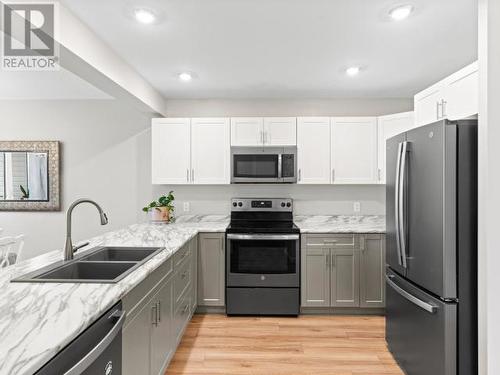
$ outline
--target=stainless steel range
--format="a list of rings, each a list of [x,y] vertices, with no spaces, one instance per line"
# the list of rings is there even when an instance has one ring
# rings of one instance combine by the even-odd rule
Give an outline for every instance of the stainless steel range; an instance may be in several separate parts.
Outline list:
[[[231,315],[298,315],[300,304],[300,230],[293,223],[293,203],[291,199],[242,199],[232,199],[231,222],[227,230],[226,281],[226,314]]]

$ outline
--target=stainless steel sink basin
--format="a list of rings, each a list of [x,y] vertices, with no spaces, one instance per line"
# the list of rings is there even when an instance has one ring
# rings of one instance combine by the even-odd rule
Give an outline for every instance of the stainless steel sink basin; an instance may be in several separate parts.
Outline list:
[[[140,247],[98,247],[70,261],[61,261],[22,276],[11,281],[14,282],[33,282],[42,283],[46,282],[61,283],[115,283],[122,279],[147,261],[164,248]]]
[[[120,262],[116,263],[106,262],[78,262],[78,261],[60,267],[36,277],[37,279],[64,280],[113,280],[137,264],[133,262]]]
[[[111,262],[122,261],[129,262],[127,261],[137,262],[142,260],[148,257],[152,254],[156,252],[159,248],[134,248],[112,247],[106,247],[97,251],[92,254],[83,256],[79,260],[92,261],[98,261]]]

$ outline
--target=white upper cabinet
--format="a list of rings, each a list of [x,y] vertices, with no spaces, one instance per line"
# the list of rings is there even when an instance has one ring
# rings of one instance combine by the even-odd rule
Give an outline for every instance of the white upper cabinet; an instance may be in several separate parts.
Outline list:
[[[267,118],[255,117],[243,117],[241,118],[231,118],[231,146],[275,146],[296,145],[296,117],[271,117]]]
[[[226,118],[193,118],[191,122],[191,182],[197,184],[229,184],[230,180],[230,121]]]
[[[257,117],[247,117],[243,118],[231,118],[231,145],[236,146],[251,146],[262,145],[264,142],[264,128],[263,126],[264,122],[263,118]]]
[[[386,180],[386,173],[385,169],[386,159],[386,140],[394,136],[407,131],[415,127],[414,112],[406,112],[378,117],[378,177],[379,183],[385,184]]]
[[[450,120],[457,120],[466,118],[477,114],[479,106],[479,76],[478,65],[477,62],[470,65],[447,78],[445,88],[445,101],[443,111],[443,115]]]
[[[189,179],[191,166],[190,161],[190,119],[186,118],[160,118],[152,120],[152,184],[187,184],[191,180]]]
[[[331,119],[331,150],[332,182],[336,184],[369,184],[378,182],[377,171],[377,121],[376,117],[336,117]]]
[[[297,121],[298,183],[301,184],[329,184],[331,180],[330,157],[330,117],[299,117]]]
[[[297,140],[296,117],[269,117],[264,119],[264,145],[276,146],[297,145]]]
[[[414,100],[415,118],[416,125],[419,126],[432,123],[439,120],[442,116],[442,100],[443,87],[441,83],[432,86],[429,88],[416,95]]]
[[[415,95],[414,99],[415,119],[416,125],[419,126],[431,123],[443,119],[457,120],[477,115],[479,106],[478,101],[479,82],[478,63],[474,62],[466,67],[430,87]]]

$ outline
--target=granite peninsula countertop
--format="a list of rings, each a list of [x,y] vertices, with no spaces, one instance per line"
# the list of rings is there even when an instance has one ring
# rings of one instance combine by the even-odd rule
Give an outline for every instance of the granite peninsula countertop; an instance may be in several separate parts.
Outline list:
[[[312,215],[308,216],[294,216],[294,222],[300,229],[301,233],[385,233],[386,229],[386,225],[385,216],[381,215]]]
[[[179,217],[175,224],[136,224],[91,239],[87,249],[102,245],[129,246],[160,246],[166,248],[116,284],[64,283],[9,283],[13,278],[38,269],[62,259],[62,251],[53,251],[20,263],[0,271],[0,375],[32,374],[41,367],[99,317],[178,250],[188,241],[200,232],[224,232],[229,224],[229,216],[211,215],[191,215]]]

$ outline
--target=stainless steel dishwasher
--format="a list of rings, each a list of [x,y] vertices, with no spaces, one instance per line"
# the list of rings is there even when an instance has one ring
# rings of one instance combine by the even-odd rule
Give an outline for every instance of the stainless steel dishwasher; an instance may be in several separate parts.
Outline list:
[[[75,375],[79,374],[90,375],[120,375],[122,372],[122,329],[126,314],[122,309],[122,305],[120,301],[108,311],[62,350],[38,371],[36,375],[52,375],[56,374]]]

